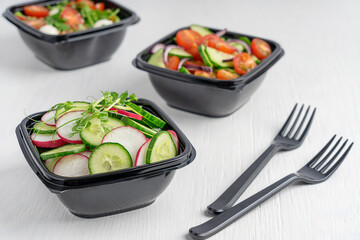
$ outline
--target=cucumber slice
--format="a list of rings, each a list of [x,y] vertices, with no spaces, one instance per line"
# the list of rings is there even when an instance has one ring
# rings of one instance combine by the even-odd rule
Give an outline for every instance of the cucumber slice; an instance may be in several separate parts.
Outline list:
[[[124,117],[123,120],[127,126],[129,126],[137,129],[141,131],[146,137],[151,138],[158,132],[145,126],[140,123],[133,120],[129,118]]]
[[[56,162],[61,158],[59,157],[57,158],[55,158],[49,159],[44,162],[45,164],[45,165],[50,172],[53,172],[54,164],[55,166]]]
[[[174,142],[170,133],[166,131],[160,131],[152,138],[148,147],[146,155],[146,163],[148,164],[157,162],[172,158],[176,156],[177,155],[177,151],[176,146]]]
[[[202,36],[207,36],[205,35],[213,34],[213,32],[212,32],[208,29],[204,27],[197,25],[194,24],[190,26],[190,29],[197,32]]]
[[[148,61],[148,63],[153,65],[156,66],[160,67],[165,68],[165,65],[163,59],[163,51],[164,51],[163,49],[159,49],[158,51],[151,55]]]
[[[107,172],[132,167],[133,165],[132,159],[129,153],[121,144],[117,143],[107,142],[109,143],[104,143],[98,146],[92,153],[89,159],[89,168],[90,174],[94,174]]]
[[[100,145],[102,140],[106,133],[117,127],[123,126],[126,124],[117,118],[109,117],[107,122],[101,123],[100,119],[98,118],[94,118],[89,121],[91,123],[85,129],[81,131],[80,135],[81,139],[85,144],[91,148],[95,148],[96,146]],[[106,128],[106,132],[105,130],[104,128]]]
[[[186,73],[187,74],[191,74],[183,65],[179,70],[179,72]]]
[[[40,158],[45,161],[45,160],[55,158],[78,153],[82,152],[86,150],[86,145],[84,144],[68,144],[70,145],[65,145],[61,147],[56,148],[46,152],[44,152],[40,154]]]
[[[176,48],[174,48],[170,50],[169,55],[174,56],[176,56],[180,58],[180,59],[184,58],[188,58],[192,59],[194,57],[191,54],[182,49]]]
[[[131,102],[124,103],[129,107],[136,113],[144,117],[142,121],[149,125],[151,128],[156,127],[163,128],[166,124],[166,122],[165,122],[159,118],[148,112],[139,106]]]
[[[47,125],[46,124],[42,122],[40,122],[36,123],[33,127],[33,131],[36,133],[43,134],[52,134],[56,133],[56,127],[51,126]]]
[[[84,111],[88,109],[90,105],[88,102],[75,101],[74,103],[73,101],[72,107],[71,109],[65,110],[65,108],[59,108],[56,110],[55,117],[55,122],[64,114],[71,111],[75,111],[84,110]]]
[[[223,60],[230,59],[234,57],[234,55],[229,54],[222,52],[210,47],[205,46],[205,51],[210,60],[214,65],[215,66],[219,68],[224,68],[233,67],[233,61],[227,62],[223,62]]]
[[[212,67],[214,66],[210,60],[205,50],[206,48],[206,46],[202,44],[198,46],[198,50],[201,57],[203,61],[207,66]]]
[[[228,43],[238,49],[242,52],[246,51],[245,47],[241,44],[236,42],[230,42],[232,43]]]

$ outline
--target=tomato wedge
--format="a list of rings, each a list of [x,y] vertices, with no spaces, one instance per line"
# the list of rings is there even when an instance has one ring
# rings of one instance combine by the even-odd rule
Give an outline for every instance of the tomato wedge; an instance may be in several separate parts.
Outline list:
[[[81,15],[80,13],[73,9],[68,7],[66,7],[62,12],[60,16],[62,19],[66,20],[65,24],[66,24],[72,28],[76,28],[79,24],[84,24],[84,20]]]
[[[179,57],[175,56],[169,56],[168,59],[166,66],[166,68],[171,69],[176,71],[179,63],[180,61]]]
[[[214,48],[218,50],[226,53],[233,54],[236,50],[236,48],[230,44],[226,42],[216,35],[214,34],[210,34],[205,36],[198,41],[198,45],[203,44],[210,47]]]
[[[44,17],[46,17],[48,15],[49,11],[46,7],[38,5],[29,5],[24,7],[24,11],[25,15],[39,18]]]
[[[104,11],[105,9],[105,4],[102,2],[98,3],[95,4],[95,9],[99,10],[100,11]]]
[[[208,78],[215,78],[215,74],[213,73],[211,73],[199,70],[196,70],[194,73],[194,75]]]
[[[38,18],[36,19],[29,19],[24,21],[26,24],[36,29],[39,29],[43,26],[47,24],[46,23],[44,19],[45,18]]]
[[[224,80],[228,80],[235,79],[239,77],[240,76],[236,74],[222,69],[220,70],[218,70],[216,77],[217,79]]]
[[[257,65],[253,59],[248,53],[242,52],[235,56],[233,61],[235,70],[238,74],[243,75],[245,74],[256,67]]]
[[[76,2],[81,4],[82,3],[88,5],[91,9],[96,10],[95,3],[93,1],[89,0],[76,0]]]
[[[251,48],[252,53],[259,59],[262,60],[268,57],[271,53],[271,48],[267,42],[263,40],[256,38],[255,37],[252,41],[250,46]]]
[[[190,29],[184,29],[186,30],[181,30],[177,32],[176,37],[176,41],[178,45],[182,47],[188,52],[192,55],[195,60],[201,60],[201,57],[198,51],[198,46],[197,42],[201,39],[201,35],[197,32]]]

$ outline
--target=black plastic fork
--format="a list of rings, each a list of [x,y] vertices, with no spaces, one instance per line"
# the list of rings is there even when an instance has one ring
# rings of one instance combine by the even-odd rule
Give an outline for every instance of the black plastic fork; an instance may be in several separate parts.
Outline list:
[[[258,159],[239,177],[237,179],[220,197],[207,207],[208,211],[213,214],[218,214],[223,212],[234,204],[245,191],[259,173],[276,153],[280,151],[289,151],[298,148],[303,142],[309,130],[316,111],[315,107],[310,118],[307,122],[305,129],[302,131],[305,122],[310,109],[310,105],[307,109],[300,123],[297,128],[296,127],[302,112],[304,107],[303,104],[290,128],[289,125],[296,111],[297,105],[296,103],[288,118],[275,138],[272,143]],[[293,133],[296,128],[294,135]],[[299,135],[301,131],[303,132]]]
[[[268,199],[295,182],[301,182],[309,184],[313,184],[320,183],[328,179],[333,174],[343,161],[353,146],[352,142],[343,153],[339,156],[349,140],[346,140],[339,149],[338,147],[343,138],[340,138],[328,152],[325,156],[325,154],[336,137],[336,134],[324,147],[321,151],[302,168],[298,172],[290,174],[266,188],[220,214],[214,217],[208,221],[189,230],[191,237],[198,239],[206,239],[217,233]],[[332,158],[328,160],[330,156]]]

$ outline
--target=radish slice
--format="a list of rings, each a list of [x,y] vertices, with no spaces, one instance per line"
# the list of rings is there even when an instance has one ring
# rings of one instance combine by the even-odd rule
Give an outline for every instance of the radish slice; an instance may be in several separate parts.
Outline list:
[[[176,48],[184,50],[185,49],[177,45],[170,45],[166,46],[166,47],[163,54],[163,61],[165,65],[166,65],[168,61],[167,62],[169,52],[173,49]]]
[[[85,152],[80,152],[79,154],[83,155],[89,158],[92,152],[90,151],[83,151]]]
[[[66,142],[61,139],[56,133],[54,134],[41,134],[33,133],[30,137],[34,145],[38,147],[47,148],[56,148],[62,146],[66,144]]]
[[[215,33],[216,36],[221,37],[226,34],[227,30],[226,28],[222,30]]]
[[[244,41],[236,39],[231,39],[227,40],[228,43],[232,43],[233,42],[238,43],[242,45],[243,45],[246,50],[246,51],[250,56],[251,54],[251,50],[248,44]],[[235,47],[239,53],[243,51],[239,51],[241,50]]]
[[[120,115],[121,115],[131,118],[138,120],[142,120],[143,117],[137,114],[133,113],[123,110],[115,108],[111,108],[110,111],[115,111]]]
[[[56,122],[57,134],[58,134],[60,138],[67,142],[71,144],[77,144],[82,143],[79,132],[73,135],[73,131],[72,129],[75,125],[76,124],[76,120],[75,119],[82,117],[82,113],[85,111],[74,111],[63,114]]]
[[[152,139],[148,139],[140,148],[137,153],[136,158],[134,165],[135,166],[147,165],[146,164],[146,153],[151,140]]]
[[[121,144],[128,151],[131,156],[132,160],[136,159],[136,155],[139,149],[147,140],[147,139],[144,134],[140,131],[132,127],[126,126],[122,126],[112,130],[105,135],[101,143],[109,142],[113,142]]]
[[[46,113],[42,116],[41,121],[45,123],[45,124],[50,126],[54,126],[56,125],[55,120],[55,116],[56,110],[51,110],[53,111],[50,111]]]
[[[74,154],[72,155],[68,155],[63,157],[58,160],[54,166],[53,171],[53,173],[61,176],[70,177],[76,177],[81,176],[90,175],[89,169],[88,166],[88,159],[86,156],[79,154]]]
[[[212,71],[213,73],[213,69],[212,68],[207,66],[203,66],[191,64],[184,64],[183,66],[189,70],[195,70],[193,71],[199,70],[211,73]]]
[[[181,59],[178,65],[177,70],[178,70],[182,67],[185,62],[190,60],[190,58],[184,58],[182,59]]]
[[[169,134],[170,133],[173,140],[176,146],[177,150],[177,154],[179,154],[179,140],[175,131],[171,130],[168,130]]]
[[[157,43],[159,44],[154,45],[152,49],[149,51],[153,54],[159,50],[160,49],[164,49],[165,48],[165,44],[161,43]]]

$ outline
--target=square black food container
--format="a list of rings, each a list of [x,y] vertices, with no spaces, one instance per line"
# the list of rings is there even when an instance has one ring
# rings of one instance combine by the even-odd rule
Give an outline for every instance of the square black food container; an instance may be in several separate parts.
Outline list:
[[[189,26],[177,30],[169,34],[139,53],[133,61],[133,65],[138,68],[147,72],[152,84],[161,97],[171,106],[177,108],[187,111],[211,117],[223,117],[231,114],[247,102],[252,94],[260,85],[264,79],[267,71],[284,55],[284,51],[279,44],[271,40],[239,33],[226,31],[225,37],[230,38],[237,38],[241,36],[246,36],[251,40],[254,38],[259,38],[267,41],[272,50],[272,54],[265,59],[254,69],[239,78],[232,80],[217,80],[183,73],[152,65],[147,62],[151,55],[150,51],[153,46],[158,43],[169,44],[175,44],[174,38],[179,30],[188,29],[191,27]],[[213,32],[221,31],[219,29],[209,28]]]
[[[125,37],[126,29],[129,25],[137,23],[140,19],[134,12],[119,4],[109,0],[100,0],[94,2],[105,2],[105,8],[120,8],[118,15],[121,21],[117,23],[99,28],[85,30],[67,34],[57,35],[50,35],[43,33],[36,29],[29,26],[13,15],[17,11],[22,11],[26,5],[36,4],[45,6],[50,5],[55,5],[63,0],[54,0],[52,1],[42,1],[30,2],[14,5],[6,9],[3,15],[6,19],[17,27],[22,38],[26,44],[34,53],[38,58],[47,64],[57,69],[66,70],[76,69],[109,60],[112,55],[120,45]]]
[[[184,167],[194,160],[196,152],[191,143],[173,121],[152,102],[141,98],[137,103],[146,110],[156,115],[166,122],[164,130],[172,129],[177,133],[179,140],[180,153],[175,157],[161,162],[105,173],[73,178],[59,176],[49,172],[40,158],[39,153],[47,149],[38,148],[38,152],[31,141],[30,136],[32,132],[31,129],[35,122],[31,119],[40,120],[44,112],[36,113],[25,118],[16,128],[16,134],[22,151],[28,163],[34,172],[48,189],[53,193],[55,193],[60,200],[69,210],[73,214],[80,217],[91,218],[104,216],[132,210],[150,205],[164,191],[171,181],[177,169]]]

